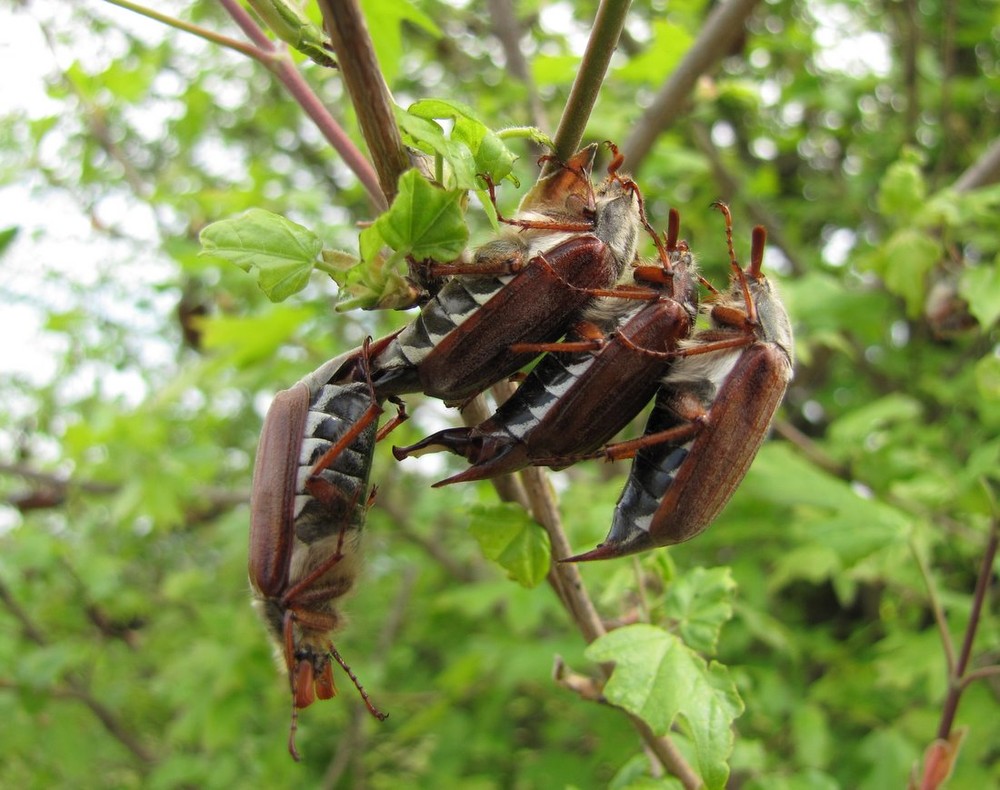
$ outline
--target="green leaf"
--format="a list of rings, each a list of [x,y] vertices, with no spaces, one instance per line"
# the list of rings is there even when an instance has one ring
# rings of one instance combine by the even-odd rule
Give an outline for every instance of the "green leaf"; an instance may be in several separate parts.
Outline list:
[[[0,257],[4,254],[19,234],[20,230],[20,226],[15,225],[0,230]]]
[[[433,259],[446,262],[455,259],[463,250],[469,237],[460,204],[463,193],[459,191],[447,191],[430,183],[415,170],[408,170],[400,177],[397,195],[391,207],[376,220],[374,226],[384,242],[402,256],[411,255],[418,260]]]
[[[674,620],[685,643],[694,650],[710,653],[715,652],[722,625],[732,617],[734,595],[737,585],[728,566],[709,569],[697,567],[675,579],[668,589],[665,603],[667,616]]]
[[[440,38],[442,33],[432,19],[419,9],[409,0],[362,0],[361,3],[383,75],[388,84],[393,84],[402,61],[403,47],[402,23],[409,23],[434,39]]]
[[[259,287],[272,302],[281,302],[305,287],[322,248],[322,241],[310,230],[281,216],[262,209],[252,209],[238,217],[213,223],[204,228],[200,235],[204,255],[220,258],[234,264],[254,277]]]
[[[451,100],[425,99],[416,102],[408,108],[407,113],[426,119],[442,119],[449,118],[454,120],[454,127],[451,136],[452,140],[462,144],[470,151],[474,160],[474,174],[487,174],[495,183],[510,175],[516,157],[496,134],[475,114],[474,110],[463,103]],[[470,185],[462,184],[464,188],[475,188],[475,183]]]
[[[989,330],[1000,317],[1000,257],[997,257],[992,264],[987,264],[966,268],[962,274],[959,286],[959,294],[968,303],[970,312],[978,321],[983,331]]]
[[[486,557],[496,562],[508,572],[509,577],[526,587],[534,587],[544,579],[549,570],[551,559],[551,548],[548,534],[520,508],[509,504],[502,504],[488,507],[480,506],[473,508],[470,529]]]
[[[585,652],[587,658],[596,662],[615,662],[615,668],[603,692],[608,700],[641,718],[659,735],[667,735],[679,715],[684,719],[693,741],[702,778],[708,788],[723,788],[729,775],[727,760],[733,745],[732,722],[743,712],[743,704],[726,668],[714,662],[710,666],[676,636],[660,628],[644,624],[623,627],[609,633],[592,643]]]
[[[414,115],[396,106],[395,116],[404,138],[405,143],[426,153],[435,155],[448,165],[447,173],[441,173],[441,182],[450,189],[465,190],[476,188],[476,161],[468,145],[463,142],[450,139],[439,124],[431,120]]]
[[[878,207],[883,214],[903,222],[917,215],[923,207],[927,196],[927,188],[918,161],[908,152],[904,152],[903,158],[893,163],[887,170],[879,186]]]
[[[926,275],[942,256],[941,245],[922,230],[908,227],[896,231],[877,251],[874,255],[868,256],[866,262],[882,277],[888,290],[905,300],[908,315],[915,316],[921,314],[926,294]]]

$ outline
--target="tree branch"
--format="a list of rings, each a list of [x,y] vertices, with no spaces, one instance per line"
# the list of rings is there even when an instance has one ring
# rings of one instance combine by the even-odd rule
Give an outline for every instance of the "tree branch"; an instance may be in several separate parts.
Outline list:
[[[987,185],[1000,181],[1000,138],[996,138],[978,160],[961,175],[953,185],[953,189],[958,192],[968,192]]]
[[[410,163],[395,121],[392,99],[379,67],[373,44],[357,0],[319,0],[319,5],[336,54],[340,69],[358,119],[361,130],[372,156],[382,192],[389,203],[395,195],[399,176],[409,167]]]
[[[742,33],[747,19],[753,10],[758,0],[727,0],[715,8],[706,21],[697,39],[657,94],[653,102],[633,129],[621,149],[633,173],[638,171],[658,136],[672,125],[681,115],[681,109],[699,78],[724,56]]]
[[[607,632],[587,591],[577,564],[555,561],[550,567],[547,580],[588,645]],[[529,503],[529,510],[534,518],[548,532],[554,557],[571,557],[572,550],[563,528],[555,495],[546,471],[539,467],[529,467],[518,473]],[[667,771],[680,779],[686,788],[694,789],[702,786],[701,780],[668,737],[657,736],[642,719],[623,711],[648,747],[657,757]],[[506,391],[507,398],[516,388],[511,382],[503,382],[494,388]],[[600,666],[605,679],[610,676],[611,666]],[[468,426],[470,418],[462,415]]]

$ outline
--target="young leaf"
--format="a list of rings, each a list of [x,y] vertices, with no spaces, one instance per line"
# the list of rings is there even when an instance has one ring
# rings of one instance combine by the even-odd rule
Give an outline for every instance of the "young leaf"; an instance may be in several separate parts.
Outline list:
[[[534,587],[544,579],[549,569],[551,558],[551,547],[547,533],[540,527],[520,508],[507,504],[474,508],[470,530],[486,556],[500,565],[508,572],[509,577],[526,587]]]
[[[220,258],[236,265],[255,278],[259,287],[272,302],[280,302],[301,290],[305,287],[322,248],[322,241],[310,230],[281,216],[262,209],[251,209],[240,216],[210,224],[201,231],[202,254]]]
[[[604,690],[608,700],[641,718],[659,735],[666,735],[679,715],[684,719],[693,741],[702,778],[708,788],[723,788],[729,774],[727,759],[733,747],[732,722],[742,713],[743,704],[725,667],[715,663],[708,665],[676,636],[658,627],[641,624],[616,629],[592,643],[585,652],[588,659],[598,662],[615,662],[615,669]]]
[[[404,136],[404,142],[426,153],[435,155],[446,163],[449,169],[447,174],[443,173],[438,177],[450,189],[465,190],[476,188],[476,163],[468,145],[463,142],[450,140],[440,125],[431,120],[411,114],[396,106],[395,113],[397,122]]]
[[[970,311],[977,320],[984,331],[989,330],[1000,316],[1000,257],[991,264],[984,264],[968,268],[963,272],[959,288],[960,295],[968,302]]]
[[[669,588],[666,598],[666,615],[676,621],[678,629],[686,645],[697,651],[708,653],[715,652],[722,625],[732,617],[732,605],[736,584],[728,567],[719,567],[711,569],[696,568],[675,579]]]
[[[471,108],[461,102],[438,99],[424,99],[414,103],[407,110],[408,114],[427,119],[454,119],[454,126],[451,137],[455,141],[464,144],[471,153],[474,159],[475,173],[487,174],[494,182],[498,182],[509,175],[516,157],[506,146],[498,135],[483,123]]]
[[[410,255],[419,260],[430,258],[441,261],[452,261],[462,252],[468,239],[468,232],[459,202],[464,194],[460,191],[447,191],[430,183],[415,170],[408,170],[400,177],[398,193],[391,207],[375,221],[374,226],[384,242],[402,256]]]

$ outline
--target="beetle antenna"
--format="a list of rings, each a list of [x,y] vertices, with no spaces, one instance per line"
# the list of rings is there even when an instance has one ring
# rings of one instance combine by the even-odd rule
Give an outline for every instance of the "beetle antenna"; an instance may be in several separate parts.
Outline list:
[[[354,684],[370,713],[379,720],[383,721],[387,718],[389,714],[381,712],[374,706],[365,690],[354,673],[331,643],[328,648],[330,654],[342,668]]]
[[[739,282],[744,298],[747,319],[751,325],[757,325],[757,316],[756,307],[751,296],[747,279],[749,271],[752,271],[752,265],[745,273],[739,264],[735,252],[733,239],[732,216],[728,205],[721,201],[716,201],[711,205],[724,215],[728,250],[733,277]]]

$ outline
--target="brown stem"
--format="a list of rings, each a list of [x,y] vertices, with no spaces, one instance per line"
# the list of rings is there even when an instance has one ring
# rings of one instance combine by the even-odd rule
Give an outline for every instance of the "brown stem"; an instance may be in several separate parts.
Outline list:
[[[587,591],[577,564],[554,562],[550,568],[548,576],[549,583],[588,644],[606,633],[604,625]],[[549,535],[554,557],[571,557],[572,550],[563,528],[555,495],[545,470],[539,467],[529,467],[519,473],[534,518],[539,522]],[[669,738],[656,735],[642,719],[625,712],[632,724],[648,747],[657,757],[667,771],[680,779],[686,788],[694,789],[702,786],[701,780]],[[509,381],[496,386],[512,391],[514,387]],[[606,678],[610,676],[611,667],[602,665],[601,670]]]
[[[745,22],[759,0],[727,0],[715,8],[706,21],[696,41],[663,85],[652,103],[638,123],[633,126],[632,133],[621,148],[633,172],[637,170],[650,151],[657,137],[681,116],[681,110],[700,76],[704,74],[731,49],[734,42],[742,35]]]
[[[395,121],[392,98],[380,70],[372,41],[357,0],[319,0],[319,5],[336,54],[339,67],[358,119],[361,130],[372,156],[383,194],[390,203],[396,193],[399,176],[409,167],[409,160]]]
[[[376,210],[382,211],[389,206],[374,170],[371,165],[312,90],[286,52],[279,53],[274,44],[259,27],[254,19],[237,0],[219,0],[233,19],[258,47],[253,56],[273,73],[316,125],[325,138],[338,153],[344,162],[355,174],[366,190]]]
[[[969,620],[955,666],[955,671],[949,679],[949,687],[936,737],[942,740],[949,738],[963,688],[963,680],[971,657],[972,649],[992,573],[993,564],[1000,544],[1000,520],[994,515],[987,544],[981,562],[971,609]]]

